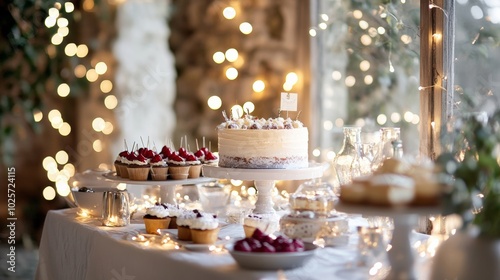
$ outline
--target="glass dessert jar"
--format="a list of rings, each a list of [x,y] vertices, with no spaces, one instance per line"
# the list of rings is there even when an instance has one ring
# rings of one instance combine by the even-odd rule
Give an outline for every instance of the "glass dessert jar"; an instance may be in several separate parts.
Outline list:
[[[308,181],[301,184],[293,194],[291,195],[289,200],[291,209],[294,211],[310,211],[314,212],[318,214],[327,215],[333,211],[334,207],[338,200],[338,196],[334,192],[333,186],[325,182],[317,181]]]
[[[280,232],[291,238],[299,238],[307,242],[313,242],[320,239],[323,240],[333,236],[341,236],[348,232],[348,223],[344,214],[332,214],[328,216],[320,215],[311,211],[297,211],[281,218],[280,223]]]

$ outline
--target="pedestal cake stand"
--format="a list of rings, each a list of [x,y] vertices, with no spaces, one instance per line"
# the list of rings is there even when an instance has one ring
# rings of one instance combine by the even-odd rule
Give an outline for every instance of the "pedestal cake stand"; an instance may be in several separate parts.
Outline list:
[[[178,180],[151,181],[136,181],[124,178],[117,176],[115,172],[110,172],[102,175],[105,180],[131,185],[152,186],[158,186],[160,189],[160,195],[159,202],[163,203],[176,204],[175,197],[175,191],[177,186],[187,185],[191,185],[203,183],[216,181],[215,179],[207,177],[202,177],[190,179]]]
[[[273,207],[272,194],[272,189],[276,180],[302,180],[322,177],[324,172],[328,166],[327,162],[322,164],[317,163],[309,163],[309,166],[305,168],[291,169],[251,169],[229,168],[208,165],[202,167],[203,176],[224,179],[247,180],[253,181],[257,190],[257,199],[253,213],[260,214],[265,214],[276,215],[276,212]]]
[[[414,207],[407,206],[403,207],[383,207],[348,204],[340,202],[336,207],[336,210],[348,213],[357,213],[365,216],[384,216],[393,218],[394,222],[394,229],[391,242],[392,247],[388,254],[389,261],[391,265],[391,270],[387,278],[392,280],[407,279],[417,279],[414,267],[415,258],[415,254],[410,240],[410,236],[413,229],[418,223],[419,216],[437,214],[441,213],[441,208],[437,206],[431,207],[420,206]]]

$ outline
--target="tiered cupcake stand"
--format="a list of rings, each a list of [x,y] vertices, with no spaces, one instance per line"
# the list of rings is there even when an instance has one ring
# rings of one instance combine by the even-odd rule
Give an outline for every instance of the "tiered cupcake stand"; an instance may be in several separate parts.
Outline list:
[[[392,248],[388,251],[388,256],[391,267],[391,271],[386,279],[396,280],[397,279],[409,280],[418,278],[415,272],[414,266],[415,260],[415,252],[412,246],[410,238],[413,229],[417,226],[419,216],[438,214],[440,213],[440,207],[383,207],[340,203],[336,206],[336,210],[343,212],[360,214],[365,217],[376,216],[383,216],[393,218],[394,224],[394,230],[392,236],[391,244]]]
[[[323,172],[327,169],[328,164],[310,163],[308,167],[296,169],[251,169],[229,168],[214,166],[203,166],[202,170],[203,176],[222,179],[231,179],[238,180],[253,181],[257,191],[257,199],[253,213],[266,215],[271,217],[278,224],[279,219],[273,207],[272,194],[272,190],[277,180],[301,180],[319,178],[323,176]]]
[[[172,204],[176,204],[175,200],[176,196],[175,192],[178,187],[185,185],[193,185],[203,183],[212,182],[216,179],[206,177],[192,178],[194,179],[176,180],[154,181],[136,181],[124,178],[117,176],[115,172],[104,173],[103,176],[106,180],[112,181],[118,183],[123,183],[128,185],[145,186],[159,187],[160,193],[159,202]]]

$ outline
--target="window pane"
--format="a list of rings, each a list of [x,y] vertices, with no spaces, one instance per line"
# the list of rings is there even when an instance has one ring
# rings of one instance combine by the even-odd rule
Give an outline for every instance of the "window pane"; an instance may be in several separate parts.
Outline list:
[[[313,143],[323,152],[321,158],[325,158],[329,149],[336,152],[340,149],[342,136],[342,126],[347,125],[362,126],[364,132],[376,131],[383,126],[400,126],[406,153],[418,154],[419,92],[419,0],[381,1],[358,1],[314,0],[316,6],[312,16],[314,25],[310,31],[313,41],[313,56],[312,61],[316,87],[313,91],[318,114],[313,122],[315,134],[312,138]]]

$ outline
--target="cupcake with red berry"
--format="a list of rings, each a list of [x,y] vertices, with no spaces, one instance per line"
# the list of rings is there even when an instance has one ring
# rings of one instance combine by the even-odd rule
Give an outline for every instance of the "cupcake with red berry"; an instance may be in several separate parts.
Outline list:
[[[188,166],[190,166],[188,178],[199,178],[201,174],[201,161],[192,153],[188,153],[185,158],[185,161]]]
[[[213,153],[206,147],[203,147],[197,151],[194,155],[200,160],[202,164],[210,165],[214,165],[218,163],[218,157]]]
[[[130,153],[126,150],[123,150],[125,151],[120,152],[114,162],[114,164],[116,171],[117,176],[125,178],[128,178],[127,166],[128,164],[126,163],[127,157],[129,154]]]
[[[146,209],[146,214],[143,218],[145,226],[146,232],[149,234],[159,234],[159,229],[168,229],[171,220],[169,217],[169,212],[166,206],[157,203],[151,207]]]
[[[185,160],[177,153],[172,153],[168,158],[167,163],[169,167],[168,172],[168,173],[173,180],[180,180],[187,179],[189,175],[189,172],[190,166],[186,164]]]
[[[132,153],[131,152],[127,158],[127,160],[131,162],[130,163],[127,167],[127,172],[130,180],[139,181],[145,181],[148,179],[149,171],[149,165],[148,161],[146,157],[140,153],[138,154]]]
[[[153,158],[151,158],[149,162],[150,166],[150,171],[151,179],[154,181],[162,181],[167,180],[168,168],[168,166],[166,162],[165,162],[160,154],[156,154]]]

